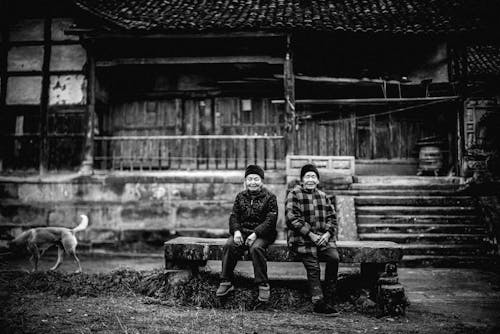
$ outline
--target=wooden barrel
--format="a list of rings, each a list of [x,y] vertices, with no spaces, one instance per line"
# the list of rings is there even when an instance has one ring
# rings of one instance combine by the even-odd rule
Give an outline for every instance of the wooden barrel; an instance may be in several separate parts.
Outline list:
[[[419,171],[432,171],[436,172],[443,167],[443,155],[441,150],[439,146],[421,146],[419,154]]]

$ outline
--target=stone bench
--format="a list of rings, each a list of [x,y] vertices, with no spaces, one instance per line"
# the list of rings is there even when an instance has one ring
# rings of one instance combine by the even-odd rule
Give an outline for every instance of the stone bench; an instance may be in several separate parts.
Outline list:
[[[363,287],[370,290],[371,298],[376,301],[383,314],[399,314],[404,313],[406,306],[406,299],[404,289],[398,280],[397,271],[397,266],[403,255],[403,250],[399,245],[393,242],[363,241],[338,241],[337,245],[341,263],[356,263],[360,265],[361,280]],[[215,239],[184,237],[178,237],[165,242],[164,246],[166,270],[179,270],[185,278],[198,273],[200,268],[206,265],[209,260],[221,260],[223,247],[227,239]],[[272,262],[298,262],[296,256],[288,250],[285,240],[277,240],[274,244],[270,245],[267,252],[267,261]],[[243,260],[249,260],[248,254]]]

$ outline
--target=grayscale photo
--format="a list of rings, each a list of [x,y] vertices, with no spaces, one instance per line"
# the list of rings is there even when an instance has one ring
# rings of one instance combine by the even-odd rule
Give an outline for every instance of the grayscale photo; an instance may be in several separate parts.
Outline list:
[[[280,333],[390,333],[413,334],[500,333],[500,0],[0,0],[0,332],[8,334],[33,333],[109,334],[226,333],[249,334]]]

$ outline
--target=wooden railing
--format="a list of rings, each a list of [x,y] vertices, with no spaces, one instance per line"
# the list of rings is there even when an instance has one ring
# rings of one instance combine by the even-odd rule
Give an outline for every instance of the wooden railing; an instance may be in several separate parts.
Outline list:
[[[103,136],[95,137],[95,153],[94,157],[95,167],[99,169],[126,170],[166,170],[170,169],[179,170],[212,169],[240,169],[249,164],[258,164],[265,169],[284,169],[286,152],[284,136],[249,135],[168,135],[166,136]]]

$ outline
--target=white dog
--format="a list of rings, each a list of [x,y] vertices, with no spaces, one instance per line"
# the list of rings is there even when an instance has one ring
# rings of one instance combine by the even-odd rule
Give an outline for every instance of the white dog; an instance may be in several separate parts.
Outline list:
[[[82,270],[79,259],[76,255],[77,240],[75,236],[75,233],[86,229],[88,225],[88,216],[81,214],[81,223],[76,227],[72,229],[61,227],[42,227],[30,229],[22,233],[13,240],[9,242],[9,248],[14,252],[18,251],[23,248],[27,249],[31,255],[30,259],[34,266],[33,271],[38,270],[38,262],[40,258],[47,249],[54,245],[58,247],[58,256],[57,261],[53,267],[49,270],[55,270],[59,267],[63,260],[64,255],[64,251],[73,257],[78,265],[77,273],[81,272]]]

